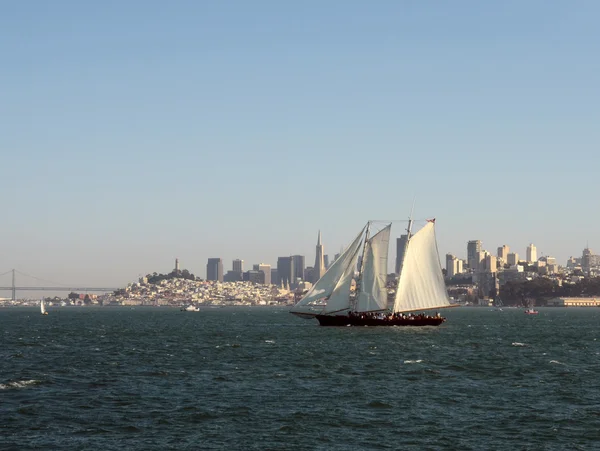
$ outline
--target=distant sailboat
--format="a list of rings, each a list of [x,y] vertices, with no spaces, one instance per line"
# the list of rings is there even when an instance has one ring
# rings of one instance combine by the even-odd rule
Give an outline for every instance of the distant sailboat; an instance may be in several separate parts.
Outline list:
[[[369,237],[371,222],[366,225],[354,240],[334,262],[323,276],[292,309],[291,313],[304,318],[316,318],[322,326],[416,326],[439,325],[446,320],[438,314],[432,316],[421,314],[415,316],[412,312],[451,307],[440,264],[434,228],[435,220],[428,220],[425,226],[411,236],[412,218],[408,226],[408,235],[393,305],[389,309],[386,284],[389,240],[391,223],[374,235]],[[354,274],[362,246],[362,258],[358,275]],[[353,294],[351,288],[354,279],[356,287]]]
[[[43,299],[40,302],[40,306],[41,314],[44,315],[48,315],[48,313],[45,308],[45,303]]]

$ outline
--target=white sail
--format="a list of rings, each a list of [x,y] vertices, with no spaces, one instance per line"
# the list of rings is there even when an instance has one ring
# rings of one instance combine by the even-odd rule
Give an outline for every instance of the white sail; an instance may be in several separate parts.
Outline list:
[[[360,285],[360,291],[357,298],[356,311],[361,312],[384,310],[387,308],[387,290],[386,286],[388,258],[389,237],[390,235],[391,223],[372,237],[367,243],[365,250],[365,258]]]
[[[341,278],[340,278],[327,302],[327,304],[322,312],[323,314],[337,312],[350,309],[350,296],[351,286],[355,273],[355,268],[357,263],[360,247],[357,246],[353,255],[348,259],[346,268]]]
[[[41,299],[40,304],[41,313],[44,314],[46,313],[44,301],[42,300]]]
[[[433,222],[428,222],[425,226],[410,238],[404,257],[393,308],[393,312],[401,312],[432,309],[450,306],[449,300],[439,259]]]
[[[364,227],[349,247],[344,252],[330,267],[301,300],[292,308],[291,313],[306,311],[302,308],[314,303],[319,300],[330,296],[345,272],[349,263],[359,247],[362,241],[364,232]]]

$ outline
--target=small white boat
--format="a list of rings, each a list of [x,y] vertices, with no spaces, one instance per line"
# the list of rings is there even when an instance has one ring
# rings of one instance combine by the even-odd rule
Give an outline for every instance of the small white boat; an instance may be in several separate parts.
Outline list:
[[[185,308],[182,309],[182,311],[194,312],[198,312],[200,309],[197,307],[193,305],[190,305]]]
[[[44,315],[48,315],[48,313],[45,308],[45,305],[44,300],[41,300],[40,303],[41,314]]]
[[[537,311],[532,308],[529,308],[525,310],[525,314],[531,315],[538,314],[538,311]]]

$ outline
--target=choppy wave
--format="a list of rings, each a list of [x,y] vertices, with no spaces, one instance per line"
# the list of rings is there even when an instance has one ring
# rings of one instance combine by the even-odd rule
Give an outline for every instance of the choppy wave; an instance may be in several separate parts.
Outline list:
[[[25,388],[31,386],[36,385],[41,383],[41,380],[31,379],[29,380],[24,380],[12,381],[4,383],[0,383],[0,390],[17,389]]]

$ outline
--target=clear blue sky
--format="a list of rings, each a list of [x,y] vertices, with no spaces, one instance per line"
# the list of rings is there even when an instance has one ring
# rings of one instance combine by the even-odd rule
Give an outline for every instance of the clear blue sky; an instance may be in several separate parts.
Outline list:
[[[303,254],[312,262],[318,229],[322,230],[326,253],[335,254],[370,218],[406,218],[415,195],[417,218],[437,217],[440,252],[465,256],[468,239],[480,239],[490,252],[505,243],[522,255],[532,240],[541,252],[561,259],[580,254],[588,239],[591,249],[600,251],[599,213],[600,127],[600,3],[596,1],[351,1],[106,1],[100,2],[24,0],[0,3],[0,162],[2,169],[0,273],[13,267],[52,281],[93,285],[122,285],[146,272],[171,270],[175,256],[191,271],[204,277],[207,257],[221,256],[229,270],[232,258],[275,264],[278,255]]]

